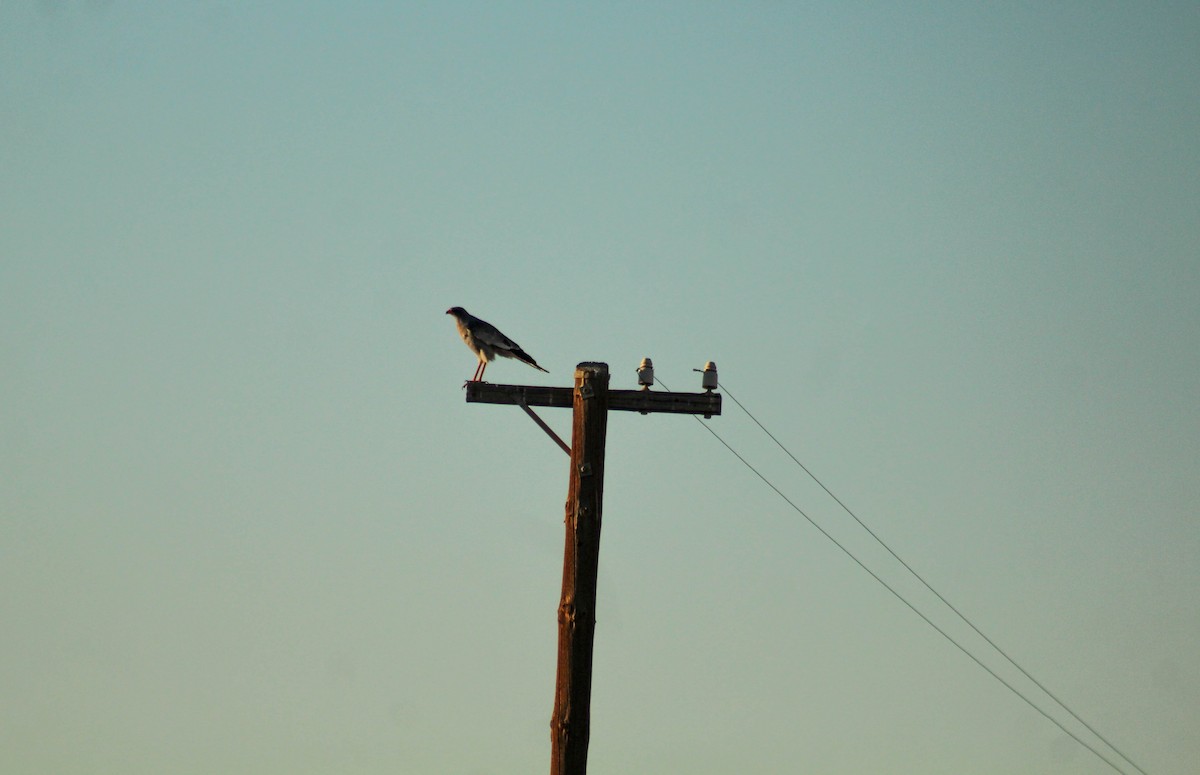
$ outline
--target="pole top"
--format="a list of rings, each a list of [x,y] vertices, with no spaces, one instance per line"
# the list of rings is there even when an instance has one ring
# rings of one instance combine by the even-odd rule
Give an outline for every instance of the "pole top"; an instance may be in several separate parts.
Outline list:
[[[600,362],[582,362],[577,365],[575,375],[578,379],[586,376],[608,376],[609,372],[608,364]]]

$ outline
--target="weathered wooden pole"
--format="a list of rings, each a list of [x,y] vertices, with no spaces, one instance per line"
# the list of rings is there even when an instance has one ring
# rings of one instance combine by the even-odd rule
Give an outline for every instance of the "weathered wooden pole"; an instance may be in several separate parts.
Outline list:
[[[555,699],[551,725],[552,752],[551,775],[585,775],[590,729],[590,702],[599,545],[602,517],[602,505],[609,374],[607,364],[586,362],[577,365],[573,395],[573,423],[568,496],[565,509],[565,541],[562,591],[558,615],[559,631]]]
[[[673,413],[712,416],[721,415],[721,397],[706,386],[706,393],[666,393],[647,390],[608,390],[609,373],[607,364],[585,362],[576,366],[574,388],[518,385],[498,385],[472,380],[465,385],[466,402],[520,405],[559,445],[563,444],[529,407],[573,407],[573,424],[566,520],[562,594],[558,614],[559,634],[555,697],[551,728],[552,755],[550,775],[585,775],[590,732],[590,703],[599,545],[601,523],[607,414],[609,410],[648,413]]]

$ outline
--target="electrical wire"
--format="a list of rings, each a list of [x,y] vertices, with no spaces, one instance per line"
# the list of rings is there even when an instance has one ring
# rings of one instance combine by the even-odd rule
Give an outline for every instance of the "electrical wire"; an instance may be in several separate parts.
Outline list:
[[[916,614],[945,639],[1033,709],[1121,775],[1127,775],[1123,769],[1073,732],[1006,680],[940,627],[876,573],[802,509],[698,416],[694,416],[700,425],[707,431],[744,465],[817,530],[896,598]],[[670,392],[670,388],[659,379],[655,380]]]
[[[818,485],[881,546],[917,580],[934,595],[1016,669],[1089,731],[1123,759],[1144,775],[1148,775],[1144,769],[1085,720],[1053,692],[1017,662],[903,559],[817,477],[789,450],[732,394],[724,384],[719,384],[720,389],[802,470]]]

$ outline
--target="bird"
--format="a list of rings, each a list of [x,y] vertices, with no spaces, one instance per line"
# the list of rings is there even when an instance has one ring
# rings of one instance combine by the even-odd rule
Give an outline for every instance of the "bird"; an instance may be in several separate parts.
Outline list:
[[[478,382],[482,380],[487,364],[497,356],[517,359],[545,373],[550,373],[543,368],[516,343],[489,323],[470,314],[462,307],[456,306],[447,310],[446,314],[452,315],[455,319],[458,331],[464,342],[476,355],[479,361],[475,374],[468,382]]]

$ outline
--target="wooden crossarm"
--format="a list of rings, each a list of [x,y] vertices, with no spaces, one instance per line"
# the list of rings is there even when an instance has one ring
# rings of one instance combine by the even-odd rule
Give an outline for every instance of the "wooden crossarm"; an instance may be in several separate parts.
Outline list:
[[[684,393],[637,390],[609,390],[608,395],[608,409],[646,413],[664,413],[699,414],[708,417],[721,414],[721,395],[717,393]],[[480,382],[467,382],[466,387],[466,402],[471,403],[488,403],[567,408],[572,408],[573,387],[509,385]]]

